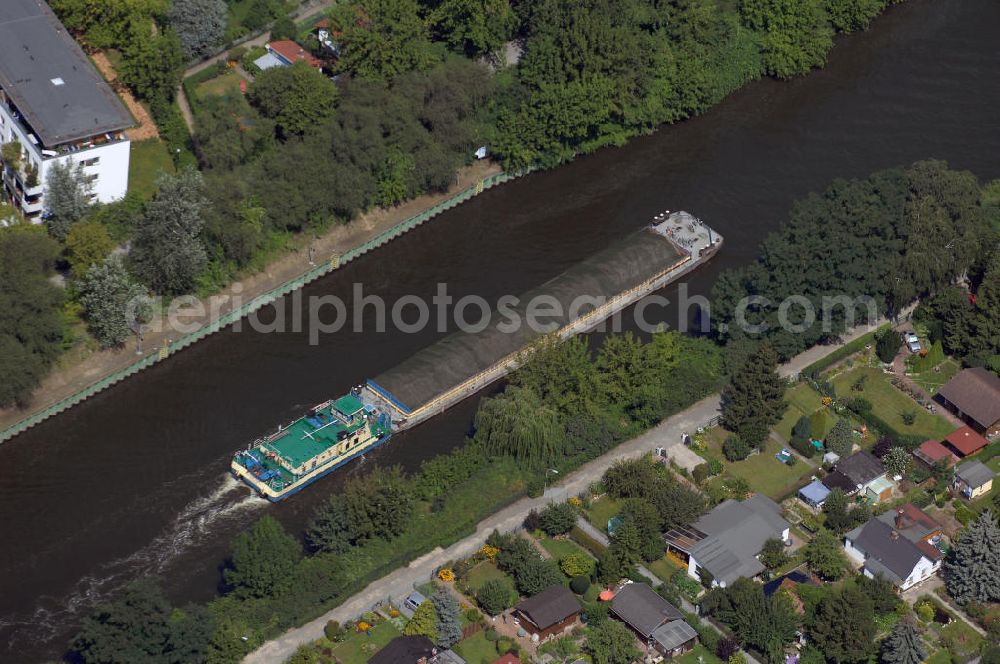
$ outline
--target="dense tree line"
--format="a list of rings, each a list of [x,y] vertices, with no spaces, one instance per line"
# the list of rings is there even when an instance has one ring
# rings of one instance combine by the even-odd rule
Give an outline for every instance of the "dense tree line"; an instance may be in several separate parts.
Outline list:
[[[857,308],[855,321],[864,321],[866,297],[873,300],[876,312],[896,312],[917,298],[944,291],[964,271],[982,263],[984,252],[992,252],[996,244],[995,230],[990,225],[990,210],[982,204],[982,188],[972,173],[951,170],[941,161],[922,161],[911,166],[880,171],[864,179],[835,181],[823,194],[813,194],[794,205],[789,221],[762,243],[760,259],[748,267],[725,272],[714,287],[713,324],[724,342],[745,335],[737,315],[743,313],[746,324],[758,326],[753,338],[763,338],[785,359],[823,340],[842,332],[850,310]],[[792,296],[807,300],[816,318],[810,321],[805,307],[795,304],[787,309],[787,321],[799,330],[783,328],[778,317],[781,303]],[[842,297],[861,305],[823,307],[823,297]],[[743,307],[740,302],[749,297],[763,298]]]

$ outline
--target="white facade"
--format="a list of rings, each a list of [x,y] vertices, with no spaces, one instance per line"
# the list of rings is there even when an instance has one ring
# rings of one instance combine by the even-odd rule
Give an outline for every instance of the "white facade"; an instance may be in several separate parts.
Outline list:
[[[7,165],[3,166],[3,184],[7,194],[33,223],[41,223],[41,214],[44,210],[44,188],[49,173],[55,164],[83,164],[84,170],[91,180],[91,193],[93,202],[109,203],[124,197],[127,192],[130,155],[130,142],[124,132],[103,134],[68,145],[58,146],[54,150],[43,149],[34,133],[20,120],[15,117],[14,112],[6,103],[0,103],[0,143],[18,142],[22,147],[21,168],[16,170]],[[27,169],[37,170],[37,184],[28,187]]]
[[[940,561],[934,562],[923,555],[917,562],[899,587],[902,592],[932,576],[940,568]],[[860,549],[855,547],[854,543],[850,538],[845,539],[844,548],[850,559],[858,565],[863,566],[867,558],[865,552]],[[874,575],[867,569],[862,569],[862,572],[871,579]]]

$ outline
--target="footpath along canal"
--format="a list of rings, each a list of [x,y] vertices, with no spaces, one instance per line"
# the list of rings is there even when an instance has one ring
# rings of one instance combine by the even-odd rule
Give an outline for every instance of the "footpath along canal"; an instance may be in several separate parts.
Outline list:
[[[1000,24],[1000,6],[993,0],[912,0],[894,7],[866,33],[839,40],[826,69],[789,82],[763,81],[751,84],[703,116],[549,172],[536,173],[491,190],[305,288],[304,295],[337,295],[351,305],[354,281],[391,304],[406,294],[430,298],[443,281],[455,298],[474,293],[494,302],[500,295],[525,293],[643,225],[664,208],[691,210],[726,237],[725,250],[687,280],[690,294],[707,294],[720,270],[750,261],[760,240],[786,218],[791,202],[832,181],[933,156],[988,179],[1000,176],[1000,84],[996,29]],[[0,446],[0,521],[6,528],[0,551],[0,662],[35,662],[59,657],[80,619],[92,605],[129,579],[152,572],[164,575],[171,599],[201,601],[213,596],[231,537],[263,512],[272,514],[297,533],[315,506],[351,474],[373,464],[400,464],[408,468],[463,441],[476,402],[474,398],[396,438],[365,461],[332,475],[286,503],[266,505],[224,475],[231,452],[311,405],[391,368],[445,335],[432,329],[417,334],[337,332],[310,346],[307,331],[264,334],[222,331]],[[676,301],[674,285],[661,293]]]

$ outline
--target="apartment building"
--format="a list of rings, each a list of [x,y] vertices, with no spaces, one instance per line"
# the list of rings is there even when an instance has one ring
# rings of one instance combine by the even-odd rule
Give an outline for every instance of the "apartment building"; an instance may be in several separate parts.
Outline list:
[[[124,129],[134,124],[132,117],[77,44],[43,0],[1,0],[0,5],[0,142],[4,147],[0,161],[3,199],[21,209],[25,216],[37,224],[45,217],[44,191],[48,175],[55,164],[81,163],[90,182],[92,200],[104,203],[122,198],[127,193],[130,146]]]

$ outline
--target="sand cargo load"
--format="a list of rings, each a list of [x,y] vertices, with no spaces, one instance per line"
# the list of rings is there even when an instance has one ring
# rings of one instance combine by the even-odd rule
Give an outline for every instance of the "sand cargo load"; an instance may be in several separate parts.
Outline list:
[[[576,265],[534,290],[519,297],[516,305],[492,312],[489,324],[477,332],[457,331],[416,354],[387,372],[367,380],[361,391],[362,399],[391,415],[394,430],[408,428],[444,410],[504,376],[525,360],[533,344],[549,333],[563,339],[593,329],[606,319],[649,294],[655,292],[712,257],[722,244],[722,238],[699,219],[685,212],[664,212],[646,227]],[[558,312],[544,317],[545,329],[527,324],[529,303],[544,301],[548,303],[543,309]]]

